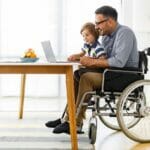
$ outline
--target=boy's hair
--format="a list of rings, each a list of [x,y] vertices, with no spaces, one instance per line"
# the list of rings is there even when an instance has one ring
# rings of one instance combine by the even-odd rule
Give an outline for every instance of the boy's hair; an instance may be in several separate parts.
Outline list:
[[[105,16],[106,17],[110,17],[114,19],[116,22],[117,20],[118,14],[115,8],[114,8],[110,6],[103,6],[101,7],[97,9],[96,8],[95,14],[101,14]]]
[[[89,31],[95,38],[96,41],[99,37],[99,31],[95,29],[95,24],[90,22],[88,22],[84,24],[81,29],[80,31],[81,35],[82,33],[85,29]]]

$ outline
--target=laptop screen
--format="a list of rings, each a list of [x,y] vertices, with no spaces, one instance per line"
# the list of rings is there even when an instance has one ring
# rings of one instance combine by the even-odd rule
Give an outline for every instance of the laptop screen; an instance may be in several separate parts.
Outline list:
[[[47,41],[43,41],[41,42],[44,52],[46,58],[48,62],[56,62],[56,58],[54,52],[53,52],[51,44],[49,40]]]

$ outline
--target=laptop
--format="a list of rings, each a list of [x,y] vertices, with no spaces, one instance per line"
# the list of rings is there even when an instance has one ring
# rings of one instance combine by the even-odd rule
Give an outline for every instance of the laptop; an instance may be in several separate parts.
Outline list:
[[[70,61],[64,60],[60,60],[56,59],[55,55],[52,48],[51,43],[48,39],[47,41],[43,41],[41,42],[42,46],[42,47],[44,51],[45,56],[48,62],[53,63],[72,63]]]

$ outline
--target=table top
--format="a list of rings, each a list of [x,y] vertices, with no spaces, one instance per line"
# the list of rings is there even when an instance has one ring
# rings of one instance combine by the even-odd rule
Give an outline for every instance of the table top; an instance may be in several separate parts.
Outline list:
[[[80,63],[76,61],[75,62],[71,62],[66,60],[65,59],[61,61],[62,60],[55,62],[49,62],[45,60],[47,59],[40,58],[36,59],[38,60],[34,62],[34,60],[33,62],[31,58],[31,61],[23,61],[18,57],[0,57],[0,66],[13,66],[11,65],[16,66],[39,66],[43,65],[44,66],[69,66],[80,65]]]
[[[9,63],[11,62],[7,63],[2,63],[1,61],[0,66],[69,66],[80,65],[80,63],[78,62],[58,62],[54,63],[42,62],[28,63]]]

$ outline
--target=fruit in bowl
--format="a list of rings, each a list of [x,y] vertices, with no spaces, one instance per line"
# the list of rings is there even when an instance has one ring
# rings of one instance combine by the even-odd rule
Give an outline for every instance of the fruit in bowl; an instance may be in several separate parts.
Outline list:
[[[25,52],[24,57],[25,58],[37,58],[37,56],[35,52],[32,48],[30,48]]]
[[[29,50],[28,48],[26,52],[25,50],[24,56],[21,58],[22,62],[34,62],[38,60],[39,59],[36,54],[34,50],[31,48],[29,48]]]

